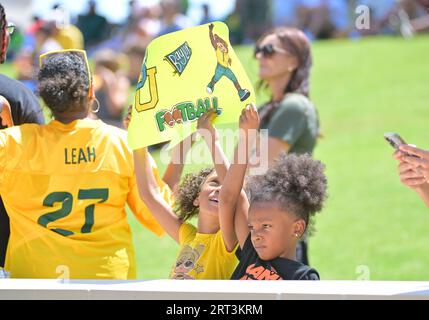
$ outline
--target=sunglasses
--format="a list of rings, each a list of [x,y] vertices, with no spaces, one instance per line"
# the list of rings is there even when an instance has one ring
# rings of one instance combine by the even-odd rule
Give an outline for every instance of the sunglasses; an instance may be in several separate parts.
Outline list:
[[[261,53],[264,58],[266,58],[270,57],[276,53],[287,54],[288,52],[280,48],[278,48],[271,44],[266,44],[268,45],[260,46],[256,46],[254,52],[254,56],[256,57],[258,53]]]
[[[10,22],[9,22],[6,27],[6,30],[9,35],[12,35],[13,34],[15,30],[15,26],[14,23]]]
[[[93,81],[89,64],[85,50],[73,49],[69,49],[65,50],[61,50],[48,52],[39,56],[39,64],[40,70],[47,60],[49,58],[55,55],[61,55],[67,53],[71,53],[81,58],[85,63],[89,80],[89,95],[90,95],[92,87]]]

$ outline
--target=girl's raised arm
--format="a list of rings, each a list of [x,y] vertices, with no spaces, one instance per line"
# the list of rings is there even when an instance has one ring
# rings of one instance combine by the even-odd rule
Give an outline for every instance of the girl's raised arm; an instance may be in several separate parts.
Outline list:
[[[240,246],[242,249],[249,233],[247,218],[248,216],[249,202],[245,193],[242,189],[249,159],[249,150],[253,140],[257,136],[250,134],[259,127],[259,118],[258,113],[255,107],[252,105],[243,109],[239,122],[240,133],[239,137],[239,141],[236,148],[234,156],[234,160],[229,169],[226,176],[220,192],[219,201],[220,215],[234,217],[235,234],[236,234]]]
[[[158,222],[171,237],[179,244],[179,230],[182,222],[175,214],[172,209],[163,198],[157,184],[150,165],[147,148],[143,148],[133,151],[134,157],[135,175],[136,173],[137,184],[140,196],[147,206],[149,210]]]

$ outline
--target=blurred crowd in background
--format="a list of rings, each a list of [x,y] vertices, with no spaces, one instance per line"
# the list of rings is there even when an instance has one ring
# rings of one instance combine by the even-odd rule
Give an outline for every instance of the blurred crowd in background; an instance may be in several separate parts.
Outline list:
[[[75,17],[67,17],[67,10],[60,4],[55,4],[52,9],[51,19],[43,19],[34,15],[31,25],[25,29],[16,26],[8,53],[8,61],[13,61],[17,74],[17,78],[37,94],[35,76],[38,70],[38,56],[49,51],[74,48],[75,49],[86,49],[93,65],[96,95],[104,107],[98,116],[109,124],[121,126],[124,109],[127,105],[129,88],[137,83],[145,50],[151,40],[161,35],[217,20],[212,18],[209,4],[201,5],[202,17],[201,21],[193,21],[187,14],[189,4],[187,0],[162,0],[157,4],[145,6],[136,1],[130,0],[129,5],[129,16],[122,24],[113,23],[97,12],[97,3],[89,0],[87,11]],[[356,38],[378,34],[397,35],[407,37],[429,30],[429,16],[425,0],[292,0],[236,0],[234,10],[222,19],[229,26],[231,43],[235,45],[253,43],[266,31],[277,26],[288,26],[300,28],[311,40],[335,38]],[[366,6],[369,19],[367,26],[363,28],[356,28],[356,20],[366,12],[357,10],[362,5]]]

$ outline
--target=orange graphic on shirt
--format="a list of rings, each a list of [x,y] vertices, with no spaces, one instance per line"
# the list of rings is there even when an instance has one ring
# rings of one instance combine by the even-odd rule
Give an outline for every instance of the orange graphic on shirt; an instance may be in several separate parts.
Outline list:
[[[240,280],[283,280],[278,274],[275,269],[271,267],[271,270],[266,268],[262,266],[255,267],[255,264],[254,264],[247,266],[246,273]]]

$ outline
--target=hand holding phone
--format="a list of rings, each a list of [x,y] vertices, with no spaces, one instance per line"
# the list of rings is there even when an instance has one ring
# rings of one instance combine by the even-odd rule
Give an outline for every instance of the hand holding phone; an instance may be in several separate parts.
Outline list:
[[[384,136],[385,140],[394,148],[397,150],[399,150],[399,146],[403,144],[408,144],[402,138],[399,134],[395,133],[385,133]]]
[[[407,145],[407,143],[405,141],[399,134],[395,133],[385,133],[384,136],[385,140],[396,150],[399,151],[407,156],[419,158],[419,156],[405,152],[399,149],[399,146],[402,145]]]

